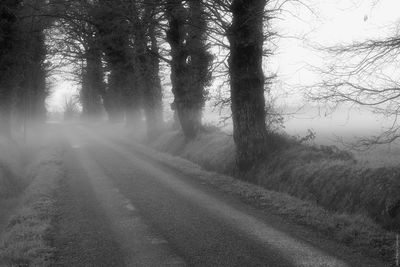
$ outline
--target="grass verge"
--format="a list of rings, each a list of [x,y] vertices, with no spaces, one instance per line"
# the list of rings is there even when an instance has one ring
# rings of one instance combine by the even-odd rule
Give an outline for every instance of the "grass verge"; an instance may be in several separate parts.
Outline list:
[[[361,169],[349,154],[326,147],[319,148],[277,140],[284,144],[285,148],[272,153],[268,160],[248,175],[256,175],[262,187],[244,182],[225,175],[203,172],[199,166],[188,161],[159,154],[158,158],[172,162],[177,169],[182,169],[187,173],[212,185],[222,191],[237,196],[245,202],[270,213],[276,214],[316,230],[331,239],[379,259],[389,264],[394,262],[395,248],[395,234],[385,229],[376,223],[380,217],[384,218],[387,206],[396,201],[399,197],[397,186],[399,181],[397,172],[392,169],[388,170]],[[204,134],[189,144],[179,132],[169,132],[150,145],[155,149],[188,159],[210,170],[214,170],[223,173],[233,173],[234,158],[233,143],[230,136],[220,132]]]
[[[54,249],[52,248],[47,240],[47,236],[51,228],[51,223],[55,214],[55,204],[54,193],[63,174],[60,157],[62,153],[62,149],[58,147],[45,149],[35,162],[29,167],[32,181],[25,191],[19,206],[15,215],[11,217],[4,232],[0,238],[0,266],[50,266],[50,263]]]
[[[24,156],[25,149],[15,142],[7,140],[0,138],[0,201],[12,197],[22,192],[24,185],[23,176],[23,170]]]
[[[400,167],[374,167],[357,162],[351,154],[331,146],[319,146],[302,144],[292,138],[276,134],[271,136],[270,140],[275,148],[271,150],[267,158],[255,166],[244,178],[248,178],[267,189],[288,194],[304,200],[313,202],[331,211],[336,212],[354,214],[360,214],[370,218],[388,230],[400,230],[400,178]],[[176,131],[171,131],[163,135],[151,144],[154,149],[185,158],[196,163],[209,170],[235,176],[235,149],[232,137],[223,132],[211,131],[203,133],[193,141],[187,142],[182,134]]]

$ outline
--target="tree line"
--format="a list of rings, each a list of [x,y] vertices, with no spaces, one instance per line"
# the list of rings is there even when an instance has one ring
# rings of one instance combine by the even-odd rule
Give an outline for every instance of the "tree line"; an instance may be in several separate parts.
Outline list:
[[[7,0],[0,3],[0,133],[7,137],[11,137],[11,117],[15,120],[17,125],[21,126],[28,120],[44,120],[46,114],[45,101],[49,93],[46,78],[51,68],[47,59],[47,52],[45,42],[45,32],[52,22],[51,18],[40,17],[38,13],[47,12],[41,7],[46,8],[44,5],[45,1],[21,1]]]
[[[7,0],[0,2],[0,96],[1,134],[11,137],[11,120],[20,127],[26,119],[45,120],[46,112],[45,101],[49,91],[46,77],[56,67],[50,57],[59,59],[59,64],[72,64],[74,73],[81,85],[80,96],[83,117],[93,120],[99,117],[103,108],[112,122],[125,121],[133,126],[140,121],[143,111],[149,139],[155,138],[162,132],[164,119],[163,114],[160,68],[167,63],[169,67],[174,100],[171,106],[186,138],[194,139],[202,129],[202,113],[207,97],[207,87],[211,84],[214,66],[218,63],[212,52],[212,45],[222,46],[229,51],[229,57],[224,59],[230,79],[230,97],[234,130],[233,134],[237,150],[238,167],[245,171],[258,159],[263,156],[268,145],[268,130],[265,123],[266,115],[264,93],[266,82],[262,67],[262,61],[265,54],[264,45],[268,38],[264,27],[271,17],[265,0],[220,0],[216,1],[202,0],[152,0],[148,1],[130,0]]]

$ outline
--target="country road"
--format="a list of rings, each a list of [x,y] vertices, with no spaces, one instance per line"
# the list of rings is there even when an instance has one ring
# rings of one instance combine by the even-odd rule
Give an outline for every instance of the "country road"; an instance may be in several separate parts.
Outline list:
[[[314,236],[302,228],[291,224],[274,215],[268,216],[264,213],[241,202],[233,197],[222,193],[171,165],[154,159],[150,152],[139,145],[117,142],[111,138],[96,133],[83,126],[71,125],[59,125],[57,130],[68,144],[63,163],[66,173],[57,196],[58,213],[53,235],[53,244],[56,249],[54,266],[339,266],[378,266],[376,262],[372,262],[316,235]]]

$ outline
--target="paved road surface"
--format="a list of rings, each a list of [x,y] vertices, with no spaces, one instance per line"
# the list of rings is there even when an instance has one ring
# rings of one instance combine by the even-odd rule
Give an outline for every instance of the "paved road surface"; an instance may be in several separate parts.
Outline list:
[[[182,172],[152,160],[133,146],[127,146],[98,135],[82,126],[61,130],[70,144],[64,160],[66,175],[58,194],[59,215],[53,241],[58,250],[56,257],[56,266],[369,266],[367,262],[361,263],[362,259],[353,258],[347,254],[341,257],[337,251],[327,252],[289,233],[279,226],[279,220],[272,219],[236,200],[204,185]]]

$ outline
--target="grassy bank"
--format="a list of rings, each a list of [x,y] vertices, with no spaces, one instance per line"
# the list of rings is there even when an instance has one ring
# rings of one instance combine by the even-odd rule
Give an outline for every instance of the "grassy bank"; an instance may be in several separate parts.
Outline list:
[[[20,145],[15,142],[3,139],[0,138],[0,201],[8,198],[13,197],[21,192],[24,186],[24,182],[23,179],[24,175],[23,171],[24,155],[24,149]]]
[[[58,180],[63,176],[60,157],[63,150],[60,147],[43,149],[41,153],[31,165],[28,172],[32,181],[23,193],[22,198],[15,214],[10,219],[5,230],[0,238],[0,266],[49,266],[49,260],[51,259],[53,251],[46,237],[51,227],[51,222],[55,213],[54,192],[58,185]]]
[[[0,138],[0,234],[7,223],[10,216],[18,205],[20,196],[24,189],[28,183],[25,179],[24,170],[24,163],[27,159],[26,148],[16,142]]]
[[[351,246],[390,262],[394,255],[394,234],[389,231],[399,225],[397,220],[391,219],[387,212],[400,200],[399,189],[400,171],[396,168],[373,168],[357,163],[350,154],[331,147],[320,147],[305,145],[287,137],[275,136],[276,145],[280,145],[280,149],[273,151],[263,163],[248,174],[256,176],[258,182],[263,188],[223,176],[208,177],[209,181],[224,191],[233,192],[245,201],[274,213],[282,215],[294,221],[314,228],[333,239]],[[182,134],[178,132],[168,132],[150,145],[155,149],[188,159],[208,169],[227,174],[234,174],[234,146],[232,137],[222,132],[209,132],[204,133],[192,142],[186,142]]]
[[[227,174],[234,174],[235,158],[235,149],[233,139],[232,137],[222,132],[214,131],[205,132],[197,137],[196,139],[190,142],[186,141],[182,133],[177,131],[170,131],[160,136],[156,141],[151,144],[152,147],[160,151],[185,158],[198,164],[207,169]]]
[[[385,167],[375,168],[357,162],[351,154],[333,147],[306,145],[284,136],[274,136],[274,143],[277,148],[270,153],[266,160],[246,175],[255,176],[258,184],[268,189],[288,194],[317,204],[332,211],[347,213],[355,213],[369,217],[388,229],[398,227],[399,218],[391,218],[400,204],[400,167]],[[187,142],[182,134],[178,132],[167,132],[151,145],[158,150],[188,159],[208,169],[226,174],[235,174],[234,167],[235,151],[232,137],[222,132],[215,131],[204,133],[192,142]]]

